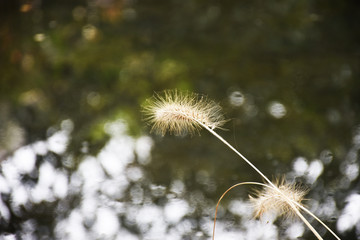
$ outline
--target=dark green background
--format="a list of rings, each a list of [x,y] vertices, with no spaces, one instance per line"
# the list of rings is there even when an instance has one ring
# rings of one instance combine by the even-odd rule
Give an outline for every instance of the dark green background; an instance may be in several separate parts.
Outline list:
[[[344,208],[346,196],[360,189],[358,177],[344,189],[336,188],[343,176],[339,168],[356,145],[352,142],[360,122],[360,2],[355,0],[333,1],[311,0],[293,1],[178,1],[125,1],[1,1],[0,9],[0,157],[5,160],[19,147],[47,138],[66,119],[72,119],[74,127],[66,154],[73,155],[76,163],[69,171],[74,171],[85,155],[80,150],[85,141],[89,147],[89,155],[96,155],[110,138],[102,129],[106,122],[121,118],[127,122],[129,135],[136,137],[149,134],[149,129],[142,119],[140,105],[156,91],[175,88],[205,94],[220,103],[229,122],[225,125],[226,131],[218,131],[269,177],[290,173],[294,158],[302,156],[310,160],[318,158],[324,150],[329,150],[334,158],[315,184],[310,186],[309,197],[322,203],[331,194],[336,201],[339,211]],[[201,136],[180,138],[171,136],[153,136],[155,142],[152,152],[152,162],[145,167],[147,181],[168,187],[173,179],[183,179],[189,194],[200,191],[213,206],[226,188],[239,181],[261,181],[260,177],[207,132],[201,132]],[[24,216],[13,216],[10,223],[0,222],[0,230],[11,233],[16,232],[24,219],[33,218],[48,229],[45,235],[51,238],[53,225],[44,223],[56,216],[55,202],[41,212],[29,210]],[[274,101],[279,101],[286,107],[287,115],[277,120],[268,113],[268,105]],[[23,133],[18,144],[10,145],[5,133],[11,124],[17,126]],[[199,172],[206,172],[216,186],[209,191],[195,179]],[[229,96],[235,91],[241,91],[246,102],[238,108],[229,104]],[[195,221],[205,214],[200,206],[189,218]],[[357,239],[354,230],[342,235],[342,239]],[[240,190],[231,197],[247,198],[246,192]],[[337,220],[323,219],[334,229]],[[64,168],[61,163],[62,156],[56,155],[58,168]],[[306,232],[306,239],[313,239],[312,233]],[[42,41],[36,41],[36,37],[46,36]],[[74,199],[68,210],[77,205]],[[158,199],[153,200],[161,206],[162,202]]]

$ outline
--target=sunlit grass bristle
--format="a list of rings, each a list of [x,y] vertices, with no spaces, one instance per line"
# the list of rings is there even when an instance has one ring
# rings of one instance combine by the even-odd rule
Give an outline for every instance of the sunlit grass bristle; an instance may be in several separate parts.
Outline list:
[[[276,180],[274,184],[278,188],[277,190],[272,186],[268,184],[260,190],[255,191],[254,196],[249,196],[252,204],[254,208],[254,218],[260,218],[267,212],[272,212],[277,214],[277,216],[282,216],[286,217],[291,218],[298,214],[294,211],[294,206],[295,206],[297,210],[301,210],[299,206],[303,206],[303,202],[304,198],[308,191],[304,188],[294,183],[288,183],[282,178]],[[289,200],[294,203],[296,203],[299,205],[293,205],[292,207],[289,203]]]
[[[223,114],[221,112],[221,108],[218,104],[204,96],[198,94],[173,90],[166,90],[161,93],[156,94],[151,98],[147,100],[143,106],[143,111],[145,116],[145,120],[152,126],[151,131],[159,134],[164,135],[168,132],[168,133],[176,135],[183,135],[188,134],[192,135],[199,132],[202,127],[202,124],[212,129],[220,128],[225,122]]]
[[[321,237],[311,225],[303,216],[300,212],[300,210],[305,210],[309,212],[303,205],[302,202],[304,200],[304,196],[307,194],[307,190],[299,185],[285,182],[284,178],[279,178],[273,183],[243,182],[235,184],[226,190],[219,199],[217,204],[215,213],[213,231],[213,235],[212,239],[215,240],[215,228],[217,217],[218,208],[221,201],[228,192],[233,189],[240,186],[247,185],[254,185],[263,187],[261,190],[255,190],[254,196],[249,196],[254,209],[254,218],[260,218],[267,212],[275,213],[278,217],[282,215],[291,218],[296,216],[300,217],[305,224],[312,230],[319,240],[323,240]]]

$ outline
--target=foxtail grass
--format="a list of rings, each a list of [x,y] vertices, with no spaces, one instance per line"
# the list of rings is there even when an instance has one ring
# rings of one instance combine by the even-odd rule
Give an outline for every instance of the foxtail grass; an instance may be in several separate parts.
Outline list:
[[[223,126],[226,121],[221,111],[221,107],[215,102],[202,95],[174,90],[165,90],[164,92],[155,94],[152,98],[148,99],[143,106],[143,112],[145,116],[145,120],[151,125],[151,131],[162,135],[163,136],[167,133],[177,135],[183,135],[188,134],[193,135],[200,132],[201,129],[205,129],[209,132],[234,152],[252,168],[264,179],[265,183],[250,182],[240,183],[231,187],[219,198],[217,208],[225,194],[235,187],[247,184],[258,185],[263,186],[263,190],[257,192],[255,197],[249,198],[255,207],[255,216],[260,217],[265,211],[274,210],[278,211],[281,215],[285,213],[290,213],[298,216],[319,240],[324,240],[300,211],[304,211],[322,224],[336,239],[340,239],[329,227],[301,204],[306,192],[300,191],[295,187],[282,181],[273,183],[251,162],[215,131]],[[213,240],[215,231],[216,215],[215,216],[213,234]]]
[[[143,111],[145,115],[145,120],[152,125],[151,131],[162,135],[163,137],[168,132],[175,135],[183,135],[188,134],[193,135],[199,132],[200,129],[205,126],[210,129],[220,128],[225,122],[224,117],[221,113],[221,108],[218,104],[204,96],[201,96],[195,93],[183,92],[176,90],[168,90],[163,92],[163,94],[155,94],[152,98],[147,100],[143,107]]]

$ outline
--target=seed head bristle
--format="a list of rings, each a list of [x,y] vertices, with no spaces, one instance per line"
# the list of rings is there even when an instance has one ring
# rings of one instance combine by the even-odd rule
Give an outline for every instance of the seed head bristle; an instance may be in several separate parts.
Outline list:
[[[265,212],[274,212],[279,216],[283,215],[290,218],[296,215],[293,208],[290,206],[289,201],[295,202],[302,206],[302,202],[307,192],[307,191],[303,189],[297,185],[292,183],[286,183],[284,179],[278,179],[274,184],[278,189],[281,193],[278,192],[274,187],[269,184],[261,190],[255,192],[255,197],[249,196],[250,200],[254,208],[254,218],[261,218]],[[295,205],[298,210],[301,209]],[[285,194],[286,198],[283,196]]]
[[[182,92],[177,90],[166,90],[160,94],[156,94],[151,98],[146,101],[143,107],[143,111],[145,115],[145,119],[153,126],[151,130],[164,136],[166,132],[176,135],[183,135],[187,133],[191,134],[198,133],[201,128],[201,123],[212,129],[218,128],[226,122],[221,112],[221,107],[216,103],[198,94],[186,92]]]

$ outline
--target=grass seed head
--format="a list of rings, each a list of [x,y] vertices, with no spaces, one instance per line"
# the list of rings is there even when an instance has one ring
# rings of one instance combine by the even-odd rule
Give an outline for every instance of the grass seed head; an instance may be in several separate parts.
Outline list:
[[[164,135],[168,132],[175,135],[184,135],[188,133],[192,135],[199,132],[203,124],[212,129],[219,128],[226,122],[221,112],[221,108],[218,104],[204,96],[195,93],[183,92],[176,90],[166,90],[159,94],[156,94],[151,98],[147,100],[143,106],[143,111],[146,119],[152,127],[151,131]]]
[[[289,201],[295,202],[301,205],[305,195],[306,195],[307,191],[303,189],[299,186],[295,184],[285,182],[283,178],[274,182],[275,185],[281,193],[279,193],[272,185],[267,184],[268,187],[264,187],[263,189],[256,192],[254,197],[250,196],[250,200],[255,210],[254,214],[255,218],[261,218],[265,212],[274,212],[279,216],[283,215],[287,217],[291,217],[295,216],[294,209],[290,206]],[[299,207],[295,205],[298,210],[299,210]],[[284,194],[287,198],[287,199],[283,196]]]

